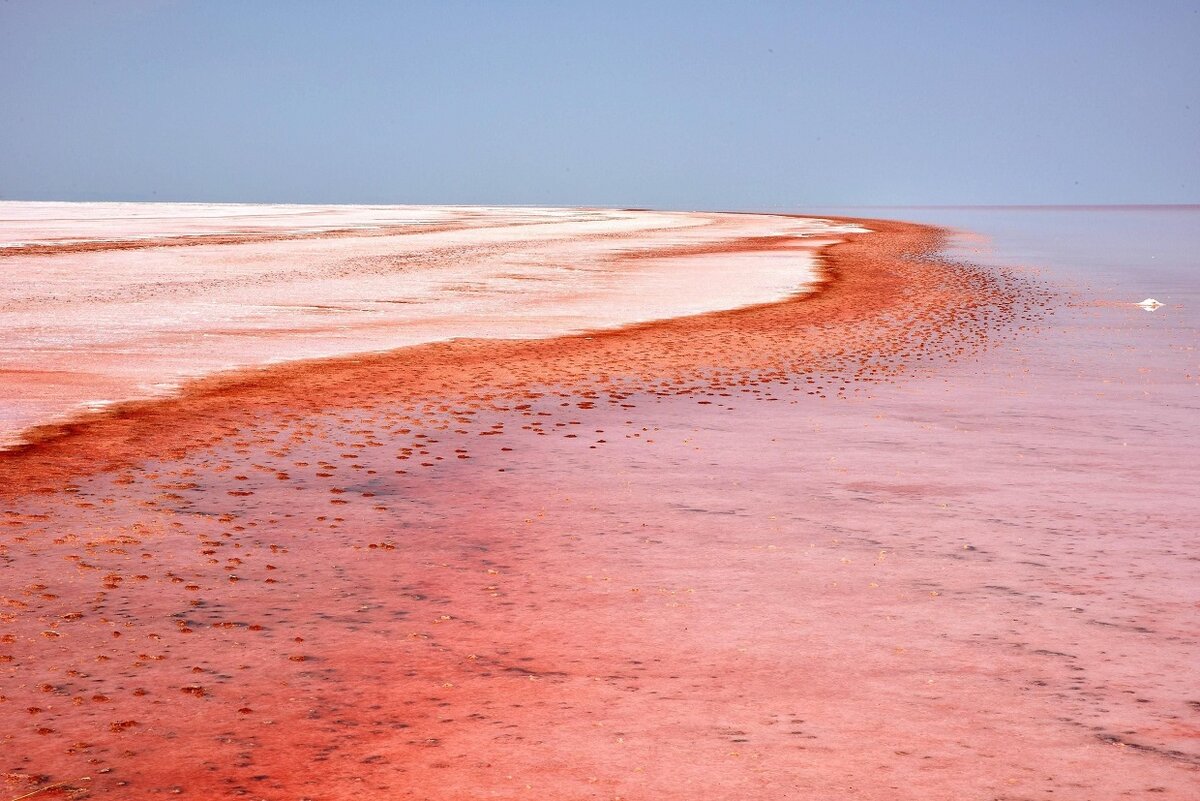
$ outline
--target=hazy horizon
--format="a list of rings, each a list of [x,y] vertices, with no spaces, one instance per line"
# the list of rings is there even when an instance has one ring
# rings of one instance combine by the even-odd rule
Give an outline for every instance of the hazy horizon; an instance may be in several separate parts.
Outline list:
[[[0,198],[14,200],[542,205],[761,210],[813,207],[1171,205],[1200,203],[1200,2],[979,5],[945,3],[763,3],[745,9],[730,3],[581,6],[531,2],[492,6],[468,4],[196,3],[154,0],[100,3],[14,1],[0,5],[0,138]]]
[[[221,201],[157,198],[147,200],[105,199],[66,199],[50,198],[36,199],[0,197],[0,204],[47,204],[70,203],[93,204],[141,204],[231,206],[244,205],[271,206],[310,206],[317,207],[360,206],[364,207],[395,206],[533,208],[564,208],[666,211],[681,210],[665,206],[634,206],[583,204],[491,203],[360,203],[350,202],[328,203],[317,201]],[[686,211],[744,213],[781,213],[809,209],[901,209],[924,210],[952,209],[1003,210],[1054,210],[1193,209],[1200,208],[1200,202],[1180,202],[1176,203],[1065,203],[1031,204],[1016,203],[1004,204],[975,203],[941,204],[853,204],[803,204],[799,206],[759,208],[693,208]]]

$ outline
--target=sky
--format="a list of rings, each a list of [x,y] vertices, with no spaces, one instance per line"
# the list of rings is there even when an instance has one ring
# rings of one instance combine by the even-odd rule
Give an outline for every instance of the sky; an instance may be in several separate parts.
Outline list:
[[[652,2],[549,0],[545,2],[352,2],[177,0],[0,0],[0,199],[589,205],[697,209],[783,209],[827,205],[1200,203],[1200,0],[872,2]]]

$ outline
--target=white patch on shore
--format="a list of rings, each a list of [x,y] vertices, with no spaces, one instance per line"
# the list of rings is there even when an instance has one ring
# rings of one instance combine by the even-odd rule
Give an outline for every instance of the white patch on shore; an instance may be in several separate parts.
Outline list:
[[[6,280],[0,283],[0,370],[37,377],[0,386],[0,439],[33,425],[129,400],[170,395],[185,381],[232,369],[255,368],[303,359],[337,357],[462,338],[526,339],[559,336],[779,301],[811,289],[821,280],[816,254],[822,246],[863,228],[834,220],[777,215],[583,208],[408,206],[326,206],[123,203],[35,203],[0,201],[0,248],[175,240],[176,247],[102,248],[26,254],[0,251]],[[363,230],[361,237],[324,236],[328,231]]]

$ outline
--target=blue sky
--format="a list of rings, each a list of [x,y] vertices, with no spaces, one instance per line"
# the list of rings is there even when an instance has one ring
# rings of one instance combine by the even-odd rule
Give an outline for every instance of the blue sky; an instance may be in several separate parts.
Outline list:
[[[8,199],[89,199],[613,205],[722,209],[755,209],[854,204],[1200,202],[1200,2],[706,2],[241,2],[0,0],[0,197]]]

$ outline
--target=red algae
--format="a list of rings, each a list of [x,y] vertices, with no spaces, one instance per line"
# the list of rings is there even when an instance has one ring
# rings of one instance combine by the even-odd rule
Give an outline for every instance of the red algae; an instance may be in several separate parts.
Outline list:
[[[1029,359],[1040,341],[1080,335],[1046,315],[1057,294],[1030,275],[986,270],[939,256],[944,233],[928,226],[868,220],[871,231],[824,249],[821,290],[778,303],[543,341],[463,340],[209,379],[168,400],[128,405],[91,420],[42,430],[30,445],[0,455],[0,553],[7,581],[0,598],[0,784],[13,796],[62,782],[98,798],[748,798],[1192,798],[1198,773],[1195,632],[1194,562],[1179,557],[1189,518],[1167,516],[1130,487],[1147,474],[1186,494],[1178,447],[1068,437],[1043,406],[1053,396],[1070,414],[1088,412],[1093,385]]]

